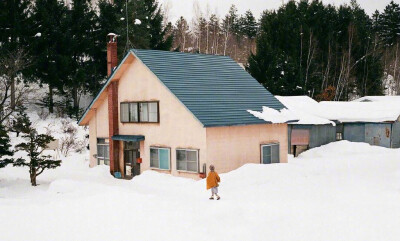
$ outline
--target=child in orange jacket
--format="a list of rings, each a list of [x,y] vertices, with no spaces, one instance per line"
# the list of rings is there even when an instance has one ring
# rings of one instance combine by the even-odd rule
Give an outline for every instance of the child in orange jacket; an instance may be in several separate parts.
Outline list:
[[[220,198],[220,196],[218,194],[218,183],[220,182],[220,178],[217,172],[215,172],[215,169],[213,165],[210,165],[209,170],[210,168],[210,171],[207,177],[207,181],[206,179],[207,185],[207,190],[210,189],[211,189],[212,196],[208,199],[213,200],[214,198],[214,193],[217,198],[218,201]]]

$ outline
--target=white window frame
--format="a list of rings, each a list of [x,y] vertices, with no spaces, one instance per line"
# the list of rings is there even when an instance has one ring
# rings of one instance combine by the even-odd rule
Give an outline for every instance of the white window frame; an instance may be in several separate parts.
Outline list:
[[[164,147],[156,147],[152,146],[151,148],[150,146],[150,168],[152,169],[163,170],[167,171],[171,170],[171,153],[170,149],[172,148]],[[152,167],[151,164],[152,163],[151,158],[151,149],[157,149],[157,150],[161,149],[168,150],[168,159],[169,157],[168,164],[168,169],[164,169],[160,168],[160,159],[159,152],[158,153],[158,165],[159,167]]]
[[[261,156],[260,160],[261,164],[265,164],[263,162],[263,154],[264,148],[262,147],[269,146],[278,146],[278,162],[276,163],[280,163],[280,145],[277,141],[277,143],[271,143],[265,144],[261,144]],[[277,164],[274,162],[272,162],[272,147],[271,150],[271,163],[269,164]]]
[[[176,151],[176,170],[181,172],[194,173],[199,173],[199,162],[200,164],[199,155],[199,149],[189,149],[181,148],[177,148]],[[196,169],[198,170],[194,171],[192,171],[185,169],[187,170],[182,170],[178,169],[178,151],[195,151],[196,153],[197,162]],[[188,162],[187,159],[187,154],[186,157],[186,162]]]
[[[96,156],[97,162],[98,165],[102,165],[100,163],[100,159],[102,159],[104,164],[104,165],[108,165],[109,167],[110,163],[110,159],[109,144],[109,138],[97,138],[96,141],[96,146],[97,152]],[[107,160],[104,156],[100,157],[99,158],[98,152],[99,154],[99,145],[102,146],[107,146],[108,148],[108,153],[109,158]],[[98,143],[99,139],[104,139],[105,141],[105,143],[100,143],[100,144]],[[106,163],[107,161],[108,163],[108,164]]]
[[[136,101],[138,102],[132,101],[134,102],[121,102],[120,105],[120,122],[123,123],[160,123],[159,105],[159,101]],[[132,110],[131,106],[136,106],[136,111],[135,115],[138,119],[135,121],[131,119],[132,115],[131,109]],[[155,104],[156,110],[155,108],[155,113],[154,111],[150,113],[150,107],[149,109],[150,104]],[[157,121],[150,121],[150,118],[151,114],[155,114],[156,120]],[[127,105],[127,113],[123,113],[123,105]],[[127,117],[128,120],[123,120],[122,115],[123,117],[123,115]],[[143,115],[144,112],[147,120],[143,121],[142,119],[145,119]],[[144,109],[143,106],[147,106]]]

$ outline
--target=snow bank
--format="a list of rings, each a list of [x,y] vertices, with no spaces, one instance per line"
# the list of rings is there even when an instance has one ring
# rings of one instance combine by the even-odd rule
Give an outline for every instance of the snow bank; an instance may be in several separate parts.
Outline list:
[[[288,164],[273,164],[269,165],[249,164],[229,173],[221,174],[220,194],[222,199],[218,201],[208,201],[209,191],[205,191],[205,180],[198,181],[147,171],[129,181],[113,179],[109,174],[107,166],[88,168],[85,154],[72,154],[60,168],[46,172],[38,178],[39,186],[35,188],[29,186],[28,175],[19,168],[10,167],[0,170],[0,220],[5,220],[0,227],[0,240],[112,240],[123,238],[134,240],[303,240],[311,241],[348,240],[397,240],[400,235],[400,150],[370,146],[364,143],[352,143],[344,141],[330,144],[304,152],[297,158],[290,158]]]

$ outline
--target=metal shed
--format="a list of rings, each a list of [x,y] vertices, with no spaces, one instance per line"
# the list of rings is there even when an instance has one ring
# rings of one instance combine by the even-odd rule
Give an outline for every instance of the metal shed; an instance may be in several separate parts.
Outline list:
[[[288,154],[299,154],[303,150],[317,147],[336,141],[336,127],[331,124],[320,125],[308,124],[310,125],[296,124],[288,124]]]
[[[391,123],[343,123],[342,125],[343,127],[341,132],[342,134],[343,140],[346,140],[354,142],[363,142],[368,143],[371,145],[375,145],[390,148],[400,148],[400,122],[396,121]],[[338,127],[341,125],[337,125]],[[340,133],[340,131],[337,132]]]

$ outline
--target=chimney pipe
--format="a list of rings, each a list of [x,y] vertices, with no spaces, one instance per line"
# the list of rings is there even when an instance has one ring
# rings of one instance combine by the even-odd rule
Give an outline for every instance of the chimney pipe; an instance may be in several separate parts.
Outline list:
[[[117,65],[118,64],[117,47],[117,35],[114,33],[110,33],[106,36],[108,37],[107,48],[107,76],[110,76],[114,69]]]

